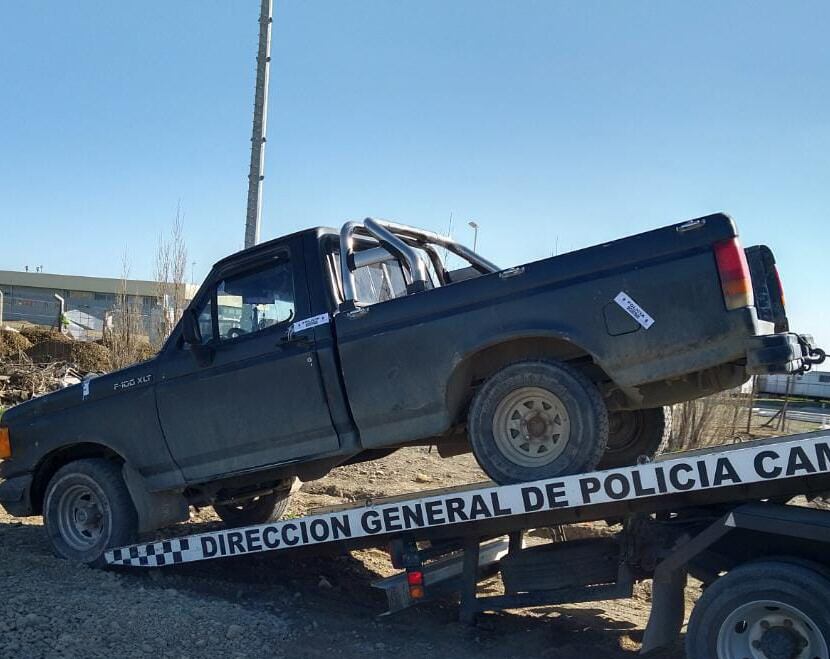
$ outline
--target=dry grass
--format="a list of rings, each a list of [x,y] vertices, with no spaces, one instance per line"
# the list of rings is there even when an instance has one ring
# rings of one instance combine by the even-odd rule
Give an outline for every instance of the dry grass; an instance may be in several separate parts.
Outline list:
[[[732,390],[676,405],[673,408],[673,433],[666,450],[673,452],[732,443],[758,438],[815,430],[818,426],[814,423],[779,417],[762,416],[753,411],[756,397],[754,393],[744,393],[737,390]]]

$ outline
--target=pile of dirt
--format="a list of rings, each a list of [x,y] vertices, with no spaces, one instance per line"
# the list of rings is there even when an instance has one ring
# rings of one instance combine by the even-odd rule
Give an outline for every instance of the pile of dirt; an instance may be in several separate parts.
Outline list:
[[[28,339],[33,345],[58,336],[65,336],[53,328],[39,325],[26,325],[20,328],[20,333]]]
[[[9,329],[0,329],[0,360],[17,360],[21,359],[22,354],[32,346],[31,341],[19,332]]]
[[[109,349],[103,345],[93,342],[88,342],[76,341],[71,344],[69,361],[74,364],[77,369],[84,373],[101,373],[110,370],[111,366],[111,357]]]
[[[32,344],[26,351],[27,356],[34,362],[42,364],[61,361],[66,362],[71,361],[71,352],[74,341],[71,337],[49,327],[35,326],[24,326],[19,332]]]

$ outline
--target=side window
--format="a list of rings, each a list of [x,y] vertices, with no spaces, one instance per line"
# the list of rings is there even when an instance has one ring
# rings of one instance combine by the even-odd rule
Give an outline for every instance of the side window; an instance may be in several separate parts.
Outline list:
[[[227,278],[218,284],[216,291],[216,309],[220,342],[230,340],[292,321],[295,315],[293,273],[290,261],[286,256],[274,263]]]

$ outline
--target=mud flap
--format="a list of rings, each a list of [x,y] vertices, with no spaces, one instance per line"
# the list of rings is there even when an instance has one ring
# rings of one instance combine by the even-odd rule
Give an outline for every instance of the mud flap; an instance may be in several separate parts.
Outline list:
[[[125,463],[122,468],[122,475],[136,510],[138,519],[138,532],[142,533],[151,531],[189,519],[189,505],[181,493],[157,493],[148,491],[143,477],[133,468]]]
[[[681,568],[673,570],[659,569],[655,571],[652,583],[652,599],[650,616],[644,634],[643,641],[640,653],[645,654],[670,644],[677,638],[682,627],[685,617],[685,588],[687,580],[687,573],[685,569]]]

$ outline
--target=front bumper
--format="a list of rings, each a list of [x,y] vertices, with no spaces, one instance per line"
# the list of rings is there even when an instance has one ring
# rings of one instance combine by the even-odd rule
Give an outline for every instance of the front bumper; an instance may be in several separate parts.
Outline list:
[[[10,515],[20,517],[30,516],[35,514],[31,502],[31,487],[33,479],[32,474],[25,474],[13,477],[0,482],[0,504]]]
[[[824,351],[816,347],[811,336],[787,332],[775,334],[749,337],[746,343],[746,353],[747,373],[751,375],[780,374],[795,374],[807,372],[814,365],[822,363],[825,359]]]

